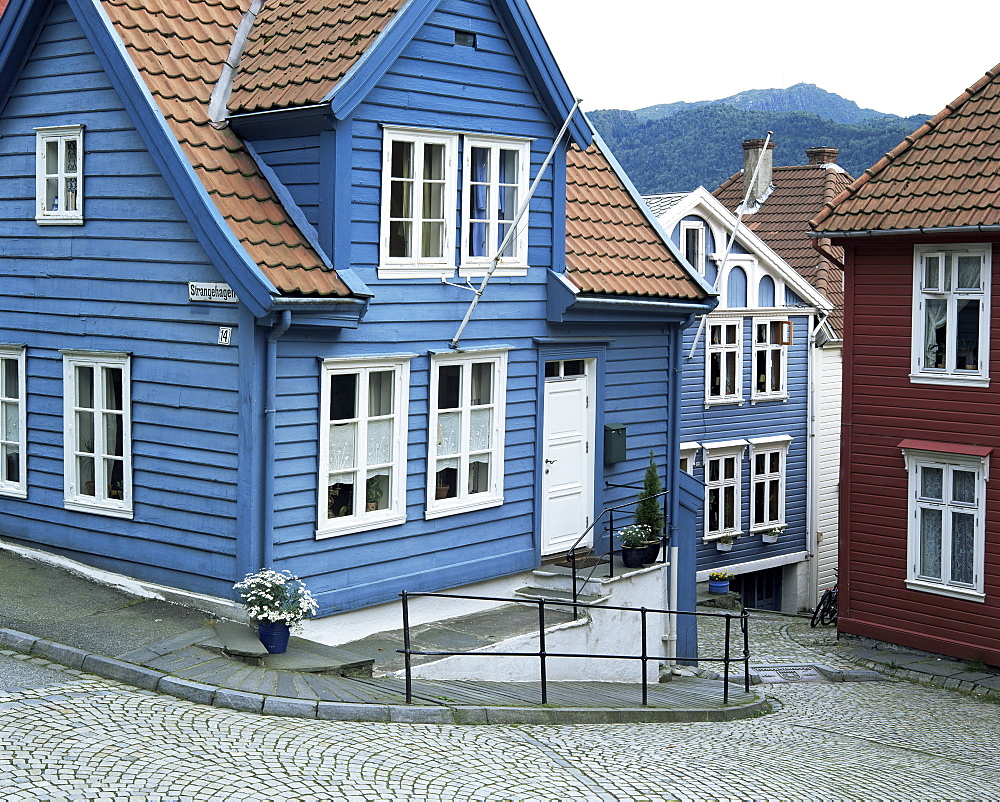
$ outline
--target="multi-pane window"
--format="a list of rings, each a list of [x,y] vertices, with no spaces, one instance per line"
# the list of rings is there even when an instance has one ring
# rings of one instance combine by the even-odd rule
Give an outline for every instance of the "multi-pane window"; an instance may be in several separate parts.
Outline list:
[[[704,476],[706,489],[705,524],[705,537],[711,539],[729,535],[738,535],[741,530],[741,467],[743,446],[719,448],[706,445]]]
[[[455,163],[456,137],[406,132],[386,131],[383,158],[382,237],[382,265],[400,268],[444,267],[454,262],[453,230],[456,210]]]
[[[0,493],[24,496],[26,492],[25,459],[25,431],[26,425],[24,348],[20,346],[0,346]]]
[[[917,381],[936,381],[982,383],[988,378],[988,342],[990,327],[990,246],[968,246],[962,249],[918,247],[915,252],[913,331],[913,379]]]
[[[129,357],[124,354],[109,354],[90,352],[64,352],[64,372],[65,480],[66,506],[97,510],[111,514],[131,515],[132,503],[130,381]]]
[[[705,258],[706,254],[705,239],[705,228],[703,223],[692,221],[681,221],[680,229],[681,250],[685,260],[701,274],[705,274]]]
[[[83,126],[36,128],[36,221],[40,224],[83,224]]]
[[[974,598],[983,593],[983,569],[986,459],[981,457],[913,451],[904,448],[909,472],[909,554],[908,587]]]
[[[787,396],[786,380],[787,364],[787,346],[792,344],[793,332],[792,322],[787,320],[763,320],[754,319],[753,324],[754,337],[753,346],[753,399],[783,398]]]
[[[785,464],[789,438],[782,437],[779,441],[750,441],[754,444],[751,459],[751,528],[755,530],[767,530],[784,525],[785,503]]]
[[[706,401],[711,402],[730,402],[742,400],[742,335],[743,323],[741,318],[735,320],[713,321],[708,324],[706,383]]]
[[[463,225],[462,263],[466,266],[489,263],[503,246],[500,263],[524,264],[526,260],[527,236],[527,219],[523,218],[516,232],[508,238],[519,207],[524,199],[527,188],[529,150],[527,143],[493,142],[466,137],[464,142]]]
[[[438,357],[432,363],[428,501],[426,514],[493,505],[502,501],[503,445],[506,368],[506,353],[489,356]]]
[[[321,476],[317,535],[338,534],[397,523],[405,518],[406,411],[409,364],[404,360],[368,362],[329,361],[324,366],[321,398],[324,431],[321,447]]]

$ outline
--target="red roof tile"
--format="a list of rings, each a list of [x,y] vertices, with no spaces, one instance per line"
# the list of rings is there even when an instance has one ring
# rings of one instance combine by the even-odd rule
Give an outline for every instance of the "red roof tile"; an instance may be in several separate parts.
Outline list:
[[[567,157],[566,192],[566,271],[568,279],[584,293],[639,296],[701,301],[707,293],[689,276],[646,216],[640,202],[633,197],[595,141],[585,152],[575,145],[569,149]]]
[[[813,218],[810,226],[821,232],[900,231],[1000,224],[1000,71],[998,64],[938,114],[919,128],[848,187]]]
[[[269,0],[260,11],[249,35],[234,84],[228,107],[232,113],[247,112],[303,106],[320,102],[353,65],[403,4],[404,0]]]
[[[280,292],[289,295],[324,296],[348,296],[350,292],[334,271],[324,268],[322,259],[288,215],[265,177],[236,135],[229,128],[217,129],[210,125],[206,107],[244,11],[245,0],[101,0],[129,54],[204,187],[244,248]]]
[[[773,189],[757,210],[743,217],[743,223],[834,305],[835,309],[828,320],[838,335],[843,329],[843,278],[841,268],[814,250],[808,233],[811,229],[809,221],[829,201],[851,183],[851,175],[830,165],[812,164],[773,168]],[[712,194],[735,214],[743,199],[744,190],[741,171],[728,179]],[[842,264],[843,248],[824,243],[830,253]]]

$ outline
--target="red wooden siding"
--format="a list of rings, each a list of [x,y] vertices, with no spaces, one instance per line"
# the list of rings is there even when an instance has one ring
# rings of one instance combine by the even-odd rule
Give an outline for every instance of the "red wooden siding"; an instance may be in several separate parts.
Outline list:
[[[843,455],[841,484],[840,628],[843,632],[970,659],[977,658],[1000,665],[1000,458],[1000,325],[992,324],[989,389],[919,385],[910,382],[913,245],[953,242],[994,243],[991,316],[994,321],[1000,316],[1000,238],[983,236],[969,238],[890,237],[854,241],[847,246],[845,282],[847,304],[844,364]],[[908,438],[993,447],[986,500],[985,603],[980,603],[907,589],[907,473],[898,443]]]

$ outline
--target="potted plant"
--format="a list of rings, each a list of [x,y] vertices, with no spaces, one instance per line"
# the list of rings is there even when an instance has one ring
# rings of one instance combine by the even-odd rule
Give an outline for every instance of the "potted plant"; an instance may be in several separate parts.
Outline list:
[[[639,568],[643,566],[646,551],[651,535],[651,529],[646,524],[631,524],[619,530],[618,535],[621,546],[621,554],[624,565],[630,568]]]
[[[730,588],[730,582],[734,577],[733,572],[719,570],[709,572],[709,592],[713,594],[719,594],[728,593]]]
[[[248,614],[257,624],[259,639],[269,653],[284,653],[287,648],[291,627],[298,629],[302,620],[313,615],[318,607],[316,601],[300,579],[286,570],[278,572],[271,569],[263,568],[256,572],[247,574],[245,579],[233,586],[238,591]]]
[[[658,558],[664,529],[665,520],[663,510],[662,485],[654,458],[654,453],[651,449],[648,464],[645,472],[643,486],[635,512],[635,525],[643,525],[649,528],[649,535],[644,562],[648,564],[653,562]]]
[[[366,507],[367,511],[372,511],[377,510],[380,501],[383,495],[383,489],[380,476],[371,476],[366,483]]]
[[[766,544],[771,544],[775,543],[782,532],[782,527],[773,527],[761,533],[762,542]]]
[[[734,543],[737,537],[734,533],[729,535],[725,535],[715,540],[715,544],[718,551],[722,551],[727,552],[731,550]]]

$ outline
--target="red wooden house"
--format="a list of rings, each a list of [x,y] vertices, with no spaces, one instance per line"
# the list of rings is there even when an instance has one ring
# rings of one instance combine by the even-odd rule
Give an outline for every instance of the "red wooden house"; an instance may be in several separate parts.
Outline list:
[[[844,246],[846,311],[840,545],[840,630],[845,633],[1000,665],[1000,328],[991,322],[1000,309],[1000,75],[999,65],[872,167],[811,221],[815,234]]]

